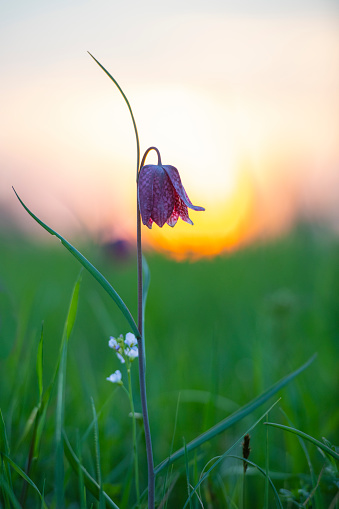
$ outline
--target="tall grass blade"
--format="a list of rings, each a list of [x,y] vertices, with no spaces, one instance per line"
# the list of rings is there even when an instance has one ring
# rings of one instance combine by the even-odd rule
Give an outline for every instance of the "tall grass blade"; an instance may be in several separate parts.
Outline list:
[[[4,452],[6,455],[10,454],[10,449],[7,436],[6,428],[1,409],[0,410],[0,452]]]
[[[57,237],[65,248],[78,260],[81,264],[98,282],[114,301],[125,317],[129,324],[133,332],[137,338],[140,338],[140,334],[136,324],[129,310],[121,298],[111,285],[97,269],[75,248],[65,239],[60,235],[40,220],[36,215],[32,213],[19,197],[14,188],[13,189],[20,203],[31,217],[50,234]]]
[[[190,493],[190,486],[189,467],[189,463],[187,450],[186,443],[185,439],[183,439],[184,443],[184,448],[185,464],[186,478],[187,490],[189,499],[190,509],[192,509],[192,503]]]
[[[266,471],[262,468],[253,462],[249,460],[236,455],[228,455],[229,458],[233,458],[241,460],[243,462],[245,461],[247,464],[255,468],[267,478],[268,482],[273,490],[277,506],[279,509],[283,509],[283,507],[278,493],[272,480]]]
[[[142,304],[143,318],[142,316],[143,325],[142,338],[146,337],[145,336],[145,313],[147,297],[150,284],[150,272],[148,264],[145,257],[143,256],[142,260],[143,278],[142,300]]]
[[[270,426],[275,427],[292,433],[310,442],[314,445],[319,448],[324,452],[332,457],[339,462],[339,454],[328,446],[311,436],[301,431],[294,428],[279,424],[277,423],[267,422],[263,424]]]
[[[15,471],[33,488],[39,496],[42,501],[43,497],[41,493],[35,484],[23,470],[8,456],[7,455],[2,453],[1,456],[5,458]],[[44,502],[44,507],[47,508],[46,504]]]
[[[137,150],[137,178],[138,176],[139,167],[140,159],[140,146],[138,132],[134,116],[132,110],[131,106],[127,98],[127,97],[118,83],[114,78],[93,55],[89,52],[88,53],[99,66],[105,73],[113,82],[116,86],[120,92],[126,103],[130,113],[133,124],[134,129],[136,138]]]
[[[40,339],[38,347],[36,369],[38,381],[39,393],[39,399],[41,405],[42,396],[43,392],[43,323],[42,323]]]
[[[84,481],[86,487],[99,502],[100,496],[100,487],[98,484],[80,462],[78,458],[74,452],[69,442],[65,432],[63,432],[63,436],[64,446],[65,455],[74,472],[78,475],[80,469],[83,475]],[[107,506],[113,509],[120,509],[103,490],[102,492]]]
[[[263,404],[297,376],[302,372],[313,362],[317,355],[313,355],[308,361],[295,371],[287,375],[264,392],[259,396],[235,412],[230,416],[226,418],[187,444],[187,449],[189,452],[200,446],[225,430],[229,428],[242,419],[250,414]],[[155,474],[157,474],[167,466],[183,456],[184,454],[184,448],[181,448],[159,464],[155,469]]]
[[[191,492],[189,497],[186,501],[185,506],[184,504],[183,509],[187,507],[189,500],[197,490],[205,479],[209,476],[210,472],[229,454],[234,447],[242,441],[245,435],[250,433],[258,424],[258,423],[264,419],[267,413],[273,409],[276,404],[280,401],[280,397],[253,425],[244,433],[240,437],[224,454],[220,456],[206,472],[201,477],[199,481],[194,487]]]
[[[61,347],[61,358],[58,376],[57,407],[56,410],[56,429],[55,433],[56,439],[56,453],[55,476],[55,484],[57,507],[60,508],[64,507],[64,457],[62,432],[64,421],[65,393],[66,370],[67,362],[67,349],[68,343],[74,324],[77,310],[80,285],[82,277],[82,271],[81,271],[74,287],[64,329]]]
[[[298,435],[298,440],[303,451],[305,455],[310,472],[312,483],[312,489],[314,492],[314,509],[320,509],[322,506],[321,498],[320,498],[318,490],[316,490],[317,483],[317,479],[314,470],[309,453],[304,440],[299,436]],[[284,412],[281,407],[280,410],[286,419],[289,423],[290,427],[294,428],[294,426],[292,422],[285,412]]]
[[[22,507],[16,497],[11,486],[9,485],[7,480],[6,477],[2,476],[0,472],[0,485],[3,495],[5,505],[4,506],[5,509],[10,508],[13,506],[14,509],[22,509]],[[2,509],[2,505],[0,505],[0,508]]]
[[[81,468],[82,464],[81,451],[81,444],[80,439],[79,432],[77,429],[76,438],[76,443],[77,453],[79,460],[79,466],[77,474],[78,474],[79,486],[80,509],[86,509],[86,494],[85,489],[84,478],[83,473]]]
[[[97,478],[99,487],[99,509],[104,509],[105,507],[102,488],[102,479],[101,468],[100,453],[99,436],[98,423],[97,416],[94,404],[93,398],[91,398],[92,407],[94,424],[94,431],[95,453],[95,458],[97,474]]]
[[[0,468],[1,466],[0,472],[3,471],[3,477],[11,490],[12,486],[11,473],[10,468],[5,458],[10,454],[10,450],[7,436],[5,423],[3,417],[1,409],[0,410],[0,445],[1,463]],[[4,497],[7,498],[8,494],[1,484],[1,488],[4,493]]]

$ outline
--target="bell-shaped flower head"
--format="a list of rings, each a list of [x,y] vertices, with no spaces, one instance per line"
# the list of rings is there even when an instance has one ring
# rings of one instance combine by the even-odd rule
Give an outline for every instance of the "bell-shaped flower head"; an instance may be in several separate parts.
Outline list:
[[[188,214],[188,208],[198,211],[204,211],[204,207],[194,206],[190,200],[182,184],[178,170],[174,167],[169,165],[162,165],[161,162],[157,165],[146,165],[141,167],[138,180],[138,195],[139,205],[142,221],[148,228],[152,228],[152,223],[155,222],[160,228],[166,223],[172,227],[176,224],[179,217],[189,224],[193,224]]]

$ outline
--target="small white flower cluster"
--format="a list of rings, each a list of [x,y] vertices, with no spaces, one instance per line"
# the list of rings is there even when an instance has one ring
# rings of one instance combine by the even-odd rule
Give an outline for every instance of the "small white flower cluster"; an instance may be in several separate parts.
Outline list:
[[[138,355],[138,351],[137,340],[134,334],[130,332],[126,334],[125,341],[121,334],[117,339],[111,336],[109,340],[109,347],[115,351],[118,358],[123,365],[128,359],[128,362],[132,362]],[[106,380],[116,383],[121,384],[121,373],[118,369],[117,371],[109,376]]]

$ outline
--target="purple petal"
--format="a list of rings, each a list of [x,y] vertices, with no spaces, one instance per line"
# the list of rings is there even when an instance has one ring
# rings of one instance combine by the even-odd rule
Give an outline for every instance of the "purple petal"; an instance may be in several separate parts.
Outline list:
[[[158,226],[161,227],[163,226],[171,215],[173,211],[174,207],[174,190],[170,180],[163,168],[159,166],[154,166],[153,193],[153,205],[151,217]]]
[[[148,166],[143,166],[140,171],[138,181],[138,194],[139,206],[143,224],[144,224],[151,228],[150,218],[152,213],[153,205],[153,183],[154,177],[153,164]]]
[[[194,206],[190,200],[182,184],[180,176],[178,170],[174,167],[170,165],[163,165],[162,168],[164,169],[177,193],[186,206],[194,210],[199,211],[204,211],[205,209],[199,206]]]

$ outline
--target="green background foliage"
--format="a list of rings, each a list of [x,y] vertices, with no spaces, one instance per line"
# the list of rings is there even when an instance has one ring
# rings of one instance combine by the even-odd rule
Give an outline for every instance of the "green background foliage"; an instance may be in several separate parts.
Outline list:
[[[146,313],[147,390],[155,461],[156,466],[169,455],[173,438],[173,452],[257,396],[281,378],[299,367],[317,351],[318,357],[306,370],[280,392],[281,400],[270,413],[268,420],[297,428],[319,440],[326,437],[331,444],[338,444],[339,272],[339,241],[319,229],[302,226],[284,238],[270,243],[261,243],[210,261],[176,263],[153,253],[146,253],[151,277]],[[38,244],[22,237],[2,237],[0,253],[0,406],[6,428],[10,457],[25,470],[32,430],[25,431],[34,408],[39,403],[39,384],[36,367],[43,321],[43,387],[47,387],[53,378],[74,284],[79,275],[80,264],[56,241]],[[64,430],[87,471],[95,478],[97,470],[91,397],[96,408],[103,488],[120,507],[130,507],[133,500],[132,429],[128,400],[123,391],[105,379],[119,368],[127,384],[126,373],[108,345],[109,336],[129,332],[126,321],[114,303],[90,275],[83,271],[76,319],[67,348],[67,372],[64,391]],[[251,433],[251,461],[266,470],[266,434],[268,429],[269,470],[275,486],[284,490],[283,506],[288,506],[288,499],[302,504],[312,490],[309,464],[296,435],[260,423]],[[136,317],[136,264],[133,248],[128,259],[121,260],[103,247],[87,244],[79,250],[103,273]],[[47,504],[54,500],[55,478],[57,390],[55,386],[48,407],[37,460],[33,461],[31,478],[44,496]],[[242,464],[234,458],[222,462],[202,485],[200,494],[206,507],[240,507],[239,488]],[[190,454],[190,482],[196,484],[206,463],[217,455],[222,455],[272,404],[274,400]],[[312,445],[306,442],[316,478],[320,475],[318,505],[327,508],[338,490],[338,476],[332,464]],[[187,498],[185,458],[180,458],[168,472],[168,486],[174,481],[167,507],[183,507]],[[265,478],[250,466],[246,474],[245,502],[251,499],[252,507],[263,507]],[[67,503],[80,508],[79,479],[65,458],[64,496]],[[142,431],[139,425],[139,450],[142,491],[146,486],[146,464]],[[137,362],[132,369],[136,412],[141,410],[138,395]],[[39,500],[37,493],[29,486],[26,507],[35,507]],[[166,471],[157,477],[157,499],[161,499]],[[23,480],[13,475],[13,489],[19,500]],[[88,493],[81,503],[89,505],[95,499]],[[237,446],[232,453],[241,457],[241,447]],[[269,508],[275,505],[271,490]],[[193,507],[198,507],[197,499],[193,497]]]

